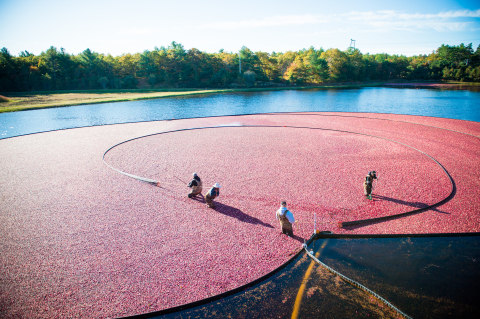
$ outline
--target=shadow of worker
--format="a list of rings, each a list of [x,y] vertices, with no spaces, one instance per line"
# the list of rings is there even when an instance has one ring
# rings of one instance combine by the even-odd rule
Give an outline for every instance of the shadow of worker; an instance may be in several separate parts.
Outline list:
[[[300,228],[299,228],[298,224],[295,223],[292,227],[293,232],[293,236],[289,236],[288,234],[283,233],[281,224],[279,224],[279,231],[280,229],[279,235],[282,236],[288,237],[301,243],[301,244],[306,243],[307,239],[296,234],[296,232],[300,232]]]
[[[429,207],[430,205],[420,202],[409,202],[402,200],[388,197],[380,195],[373,194],[372,196],[375,201],[375,199],[380,200],[382,200],[391,202],[406,206],[409,206],[419,210],[426,210],[427,208],[430,210],[445,214],[450,214],[450,213],[442,211],[434,207]]]
[[[304,238],[300,236],[296,235],[295,236],[295,232],[292,238],[291,236],[292,239],[296,240],[302,244],[306,242],[307,240]]]
[[[230,217],[238,219],[240,221],[256,225],[259,225],[270,228],[274,228],[273,226],[260,220],[260,219],[256,218],[244,213],[240,210],[234,207],[233,207],[217,202],[214,203],[215,207],[214,210],[217,212]]]

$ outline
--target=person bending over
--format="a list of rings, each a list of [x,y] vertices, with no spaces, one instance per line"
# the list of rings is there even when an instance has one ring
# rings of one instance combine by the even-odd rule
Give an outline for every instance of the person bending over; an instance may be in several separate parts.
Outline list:
[[[188,194],[188,198],[193,198],[200,194],[201,194],[202,188],[202,184],[201,180],[197,174],[198,173],[193,173],[193,178],[192,180],[187,186],[191,188],[192,189],[190,193]]]
[[[221,187],[219,183],[215,183],[210,190],[206,193],[205,198],[206,203],[207,207],[212,208],[216,207],[215,206],[213,202],[213,198],[214,200],[218,195],[219,197],[219,188]]]

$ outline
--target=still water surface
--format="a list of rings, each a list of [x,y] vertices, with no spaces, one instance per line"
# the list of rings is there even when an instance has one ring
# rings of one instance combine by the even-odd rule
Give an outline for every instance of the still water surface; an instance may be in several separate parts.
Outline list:
[[[7,113],[0,114],[0,138],[4,138],[33,133],[62,129],[99,125],[174,119],[276,112],[296,112],[319,111],[388,113],[418,115],[468,120],[480,122],[480,92],[453,90],[423,89],[376,88],[342,89],[323,89],[255,92],[220,94],[212,94],[200,96],[169,98],[65,107]]]
[[[414,318],[480,318],[480,293],[478,286],[480,279],[480,236],[467,236],[465,237],[426,237],[317,239],[309,246],[322,262],[377,293],[408,315]],[[306,254],[302,254],[279,273],[264,281],[244,291],[205,305],[171,314],[158,316],[154,314],[150,317],[160,319],[195,318],[293,318],[292,313],[297,308],[299,318],[401,318],[377,299],[363,291],[348,284],[311,260]],[[303,283],[305,288],[299,299],[299,291]],[[311,267],[310,277],[305,275]]]

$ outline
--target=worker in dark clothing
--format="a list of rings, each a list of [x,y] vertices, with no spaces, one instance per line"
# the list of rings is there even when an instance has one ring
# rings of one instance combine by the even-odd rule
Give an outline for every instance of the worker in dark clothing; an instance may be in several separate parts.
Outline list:
[[[207,207],[212,208],[214,208],[215,207],[213,201],[218,195],[219,197],[219,188],[221,187],[219,183],[217,183],[206,193],[205,198],[206,203]]]
[[[377,179],[376,172],[374,171],[370,171],[365,178],[364,183],[364,193],[365,195],[368,199],[372,199],[372,196],[371,196],[373,188],[373,180],[376,179]]]
[[[192,189],[190,193],[188,194],[188,198],[193,198],[200,194],[201,194],[202,188],[202,182],[200,178],[198,177],[197,173],[193,173],[193,178],[192,180],[187,186],[191,188]]]

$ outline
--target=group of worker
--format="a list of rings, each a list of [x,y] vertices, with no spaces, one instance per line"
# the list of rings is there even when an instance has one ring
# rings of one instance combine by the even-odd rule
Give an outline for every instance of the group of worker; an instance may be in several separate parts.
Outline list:
[[[198,173],[193,173],[193,178],[192,180],[187,186],[191,188],[192,189],[190,193],[188,193],[188,198],[194,198],[198,195],[202,195],[201,194],[203,187],[202,182],[200,178],[197,174]],[[213,202],[213,199],[220,195],[219,188],[222,186],[218,183],[215,183],[209,191],[205,194],[205,198],[206,206],[210,208],[214,208],[215,206]]]
[[[294,217],[292,213],[287,209],[286,201],[282,201],[279,209],[277,210],[276,215],[277,220],[279,220],[282,230],[282,234],[285,234],[290,237],[293,237],[293,225],[297,222]],[[187,186],[192,190],[188,194],[188,198],[194,198],[198,195],[201,195],[202,189],[202,182],[200,178],[197,173],[193,173],[193,177],[191,182]],[[211,208],[215,208],[213,201],[220,194],[219,189],[221,187],[219,183],[215,183],[205,195],[205,200],[207,207]],[[373,180],[378,178],[375,171],[370,171],[365,178],[364,183],[364,194],[368,199],[372,199],[371,195],[373,190]]]

